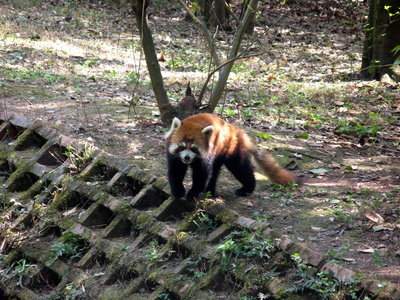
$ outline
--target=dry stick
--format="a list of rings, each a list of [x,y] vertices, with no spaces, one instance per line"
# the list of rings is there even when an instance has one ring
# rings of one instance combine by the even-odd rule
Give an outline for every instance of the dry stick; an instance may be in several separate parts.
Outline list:
[[[94,104],[100,119],[100,122],[103,123],[103,119],[102,118],[101,113],[98,106],[95,99],[94,101],[93,99],[93,102]]]
[[[89,123],[89,119],[86,112],[86,104],[84,103],[82,103],[84,115],[86,119],[86,122]]]
[[[23,98],[29,105],[33,105],[33,104],[28,98],[24,97]]]
[[[137,90],[139,83],[140,72],[141,64],[141,58],[143,54],[143,47],[140,47],[139,60],[137,71],[138,76],[136,76],[136,78],[131,95],[131,99],[129,104],[128,115],[128,119],[130,118],[131,110],[132,109],[135,116],[137,119],[138,115],[136,109],[136,104],[134,101],[134,96]],[[142,17],[142,23],[141,25],[143,29],[144,16],[145,12],[144,11],[145,1],[143,2]],[[140,41],[144,40],[143,39],[143,31],[142,29],[141,34]],[[134,61],[135,59],[135,54],[134,56],[133,46],[132,49],[132,54]],[[132,39],[134,39],[134,34],[132,30]]]

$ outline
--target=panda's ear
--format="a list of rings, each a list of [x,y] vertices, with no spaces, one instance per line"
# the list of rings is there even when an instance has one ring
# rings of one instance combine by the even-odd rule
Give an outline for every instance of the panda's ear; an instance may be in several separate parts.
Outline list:
[[[202,132],[207,138],[208,140],[211,137],[214,131],[214,129],[213,125],[209,125],[211,126],[204,127],[202,130]]]
[[[182,122],[176,117],[175,117],[172,122],[170,129],[164,136],[165,140],[166,139],[175,131],[181,126]]]

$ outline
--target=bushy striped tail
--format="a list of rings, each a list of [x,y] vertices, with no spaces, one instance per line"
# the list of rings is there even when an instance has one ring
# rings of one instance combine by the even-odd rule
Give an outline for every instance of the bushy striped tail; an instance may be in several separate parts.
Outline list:
[[[283,185],[288,185],[293,182],[300,183],[293,174],[286,170],[282,168],[269,152],[266,150],[257,151],[256,147],[254,145],[249,150],[253,157],[255,163],[262,173],[269,178],[271,182],[276,184]]]

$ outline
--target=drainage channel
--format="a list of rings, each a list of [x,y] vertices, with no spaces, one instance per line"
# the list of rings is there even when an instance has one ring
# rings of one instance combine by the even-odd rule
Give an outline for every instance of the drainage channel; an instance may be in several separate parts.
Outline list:
[[[3,114],[0,118],[0,254],[0,299],[7,299],[320,299],[334,295],[343,295],[343,299],[363,299],[368,296],[383,299],[400,299],[400,286],[390,283],[383,286],[377,281],[357,281],[355,272],[325,260],[323,255],[274,231],[270,224],[243,217],[219,204],[207,202],[200,207],[171,197],[167,182],[87,143],[69,138],[39,122],[32,122],[20,116]],[[324,290],[322,284],[329,286]]]

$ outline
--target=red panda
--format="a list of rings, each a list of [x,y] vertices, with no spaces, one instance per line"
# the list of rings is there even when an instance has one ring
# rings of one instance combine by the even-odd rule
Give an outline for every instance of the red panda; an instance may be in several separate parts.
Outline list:
[[[251,158],[252,157],[259,168],[273,183],[285,185],[296,180],[294,175],[280,167],[268,151],[258,152],[255,146],[245,132],[220,118],[210,114],[204,113],[187,117],[181,121],[174,117],[170,130],[165,134],[168,165],[168,177],[172,194],[175,198],[181,198],[185,196],[185,189],[182,183],[189,165],[192,169],[192,186],[186,196],[187,201],[195,199],[203,192],[209,192],[215,197],[216,182],[221,168],[224,164],[228,169],[243,186],[235,192],[240,196],[248,196],[254,191],[256,183]]]

